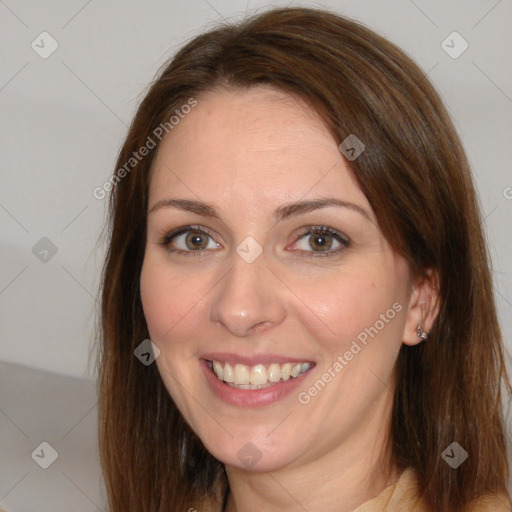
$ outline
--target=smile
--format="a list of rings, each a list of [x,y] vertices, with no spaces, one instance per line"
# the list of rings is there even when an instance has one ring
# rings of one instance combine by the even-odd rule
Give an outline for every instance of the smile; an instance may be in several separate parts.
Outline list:
[[[255,390],[270,387],[280,383],[295,379],[307,371],[312,367],[312,363],[308,362],[281,363],[272,363],[268,365],[261,363],[251,366],[240,363],[231,364],[223,361],[213,360],[207,362],[218,379],[233,388],[248,390]]]

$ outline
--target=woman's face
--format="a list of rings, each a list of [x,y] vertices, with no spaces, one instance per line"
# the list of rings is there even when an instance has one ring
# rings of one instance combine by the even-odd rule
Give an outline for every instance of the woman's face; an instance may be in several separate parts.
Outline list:
[[[230,466],[263,471],[305,464],[376,441],[383,433],[390,417],[393,392],[393,367],[404,336],[411,290],[408,264],[391,250],[377,225],[374,214],[331,135],[314,112],[291,97],[265,86],[240,92],[213,92],[199,99],[197,104],[163,140],[152,171],[145,255],[141,276],[142,303],[151,339],[161,352],[156,362],[167,389],[186,420],[213,455]]]

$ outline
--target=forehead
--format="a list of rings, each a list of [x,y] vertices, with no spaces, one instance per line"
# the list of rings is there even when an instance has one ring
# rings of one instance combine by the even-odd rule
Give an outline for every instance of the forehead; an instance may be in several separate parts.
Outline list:
[[[152,170],[150,190],[150,202],[157,201],[171,192],[197,196],[205,200],[215,198],[237,201],[254,199],[261,203],[262,195],[275,201],[296,200],[305,195],[338,195],[346,200],[358,200],[368,206],[366,200],[327,126],[317,113],[298,98],[266,86],[260,86],[253,89],[212,91],[196,99],[198,103],[162,141]]]

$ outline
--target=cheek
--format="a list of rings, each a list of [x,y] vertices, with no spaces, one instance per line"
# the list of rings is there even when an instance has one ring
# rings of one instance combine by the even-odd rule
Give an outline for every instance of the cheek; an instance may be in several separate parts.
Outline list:
[[[145,258],[141,273],[140,284],[141,300],[146,321],[152,341],[162,340],[178,321],[178,319],[183,317],[187,311],[187,298],[183,294],[175,275],[170,275],[168,270],[150,256]]]
[[[142,267],[140,279],[140,286],[141,300],[144,314],[150,335],[153,340],[157,338],[157,333],[162,329],[161,324],[168,306],[165,288],[162,284],[162,280],[158,279],[158,273],[154,271],[154,267],[148,263],[146,257]]]
[[[305,303],[310,307],[325,327],[321,330],[327,334],[322,337],[324,346],[333,355],[339,354],[350,347],[353,340],[358,340],[363,347],[368,341],[378,337],[381,341],[385,339],[393,343],[399,339],[403,330],[405,305],[402,295],[396,286],[393,277],[398,278],[389,268],[387,272],[377,267],[363,269],[355,274],[352,270],[350,275],[340,272],[338,276],[325,282],[320,286],[307,286],[305,293],[308,299]]]
[[[195,311],[190,304],[190,296],[184,294],[184,283],[175,273],[171,274],[168,267],[152,255],[148,255],[145,259],[141,272],[140,281],[141,300],[150,338],[160,349],[161,353],[156,362],[157,366],[170,395],[182,411],[187,410],[187,401],[176,381],[187,382],[187,374],[183,374],[185,367],[182,363],[185,357],[183,350],[187,343],[180,343],[175,341],[189,339],[195,323],[183,321],[191,311]],[[189,286],[189,290],[194,288]]]
[[[196,315],[201,308],[200,304],[207,291],[205,280],[189,275],[185,275],[172,269],[167,262],[161,260],[160,256],[149,253],[145,259],[142,268],[140,279],[140,289],[142,305],[149,332],[153,341],[159,340],[163,342],[172,333],[186,329],[186,323],[181,320]]]

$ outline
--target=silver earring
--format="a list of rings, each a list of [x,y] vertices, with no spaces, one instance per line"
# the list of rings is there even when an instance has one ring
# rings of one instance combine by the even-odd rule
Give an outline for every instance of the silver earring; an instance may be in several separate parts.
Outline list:
[[[418,325],[417,328],[417,335],[421,340],[425,340],[428,338],[428,334],[422,330],[422,329],[421,325]]]

